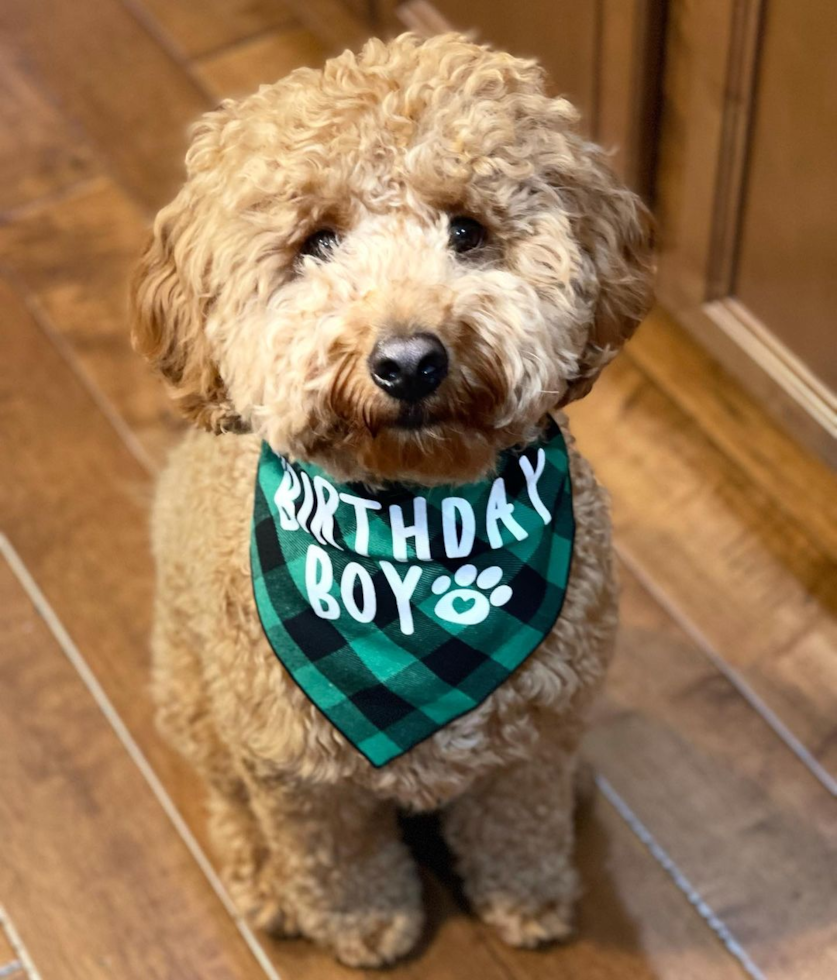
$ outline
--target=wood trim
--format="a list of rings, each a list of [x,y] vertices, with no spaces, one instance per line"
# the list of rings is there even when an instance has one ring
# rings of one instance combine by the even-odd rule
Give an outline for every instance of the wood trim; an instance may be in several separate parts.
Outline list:
[[[731,297],[708,302],[692,312],[681,310],[676,319],[754,395],[770,414],[803,444],[831,466],[837,468],[837,399],[788,348],[779,341],[741,304]]]
[[[720,142],[717,185],[707,280],[708,299],[717,300],[732,293],[743,204],[749,140],[756,92],[759,46],[765,7],[765,0],[738,0],[734,3]]]

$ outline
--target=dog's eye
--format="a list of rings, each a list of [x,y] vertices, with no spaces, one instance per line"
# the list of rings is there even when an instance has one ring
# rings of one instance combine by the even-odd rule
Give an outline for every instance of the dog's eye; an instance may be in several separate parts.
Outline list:
[[[449,242],[454,251],[460,254],[471,251],[484,245],[487,237],[487,231],[484,226],[474,219],[463,216],[456,216],[451,219],[450,223]]]
[[[320,259],[324,259],[328,258],[331,252],[339,243],[339,238],[337,234],[333,229],[328,228],[324,228],[316,231],[307,237],[300,248],[300,255],[309,256]]]

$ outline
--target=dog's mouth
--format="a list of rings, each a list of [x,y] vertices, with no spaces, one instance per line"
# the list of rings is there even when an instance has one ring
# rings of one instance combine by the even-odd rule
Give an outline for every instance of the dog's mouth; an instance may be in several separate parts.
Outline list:
[[[420,403],[414,403],[403,406],[394,420],[391,424],[391,427],[411,431],[417,431],[441,423],[439,415]]]
[[[473,407],[452,405],[437,398],[399,405],[377,403],[352,418],[336,418],[331,429],[312,438],[296,448],[296,454],[324,468],[339,480],[369,482],[409,481],[427,485],[471,483],[479,479],[494,466],[498,452],[517,441],[515,434],[491,425],[491,420],[467,410]]]

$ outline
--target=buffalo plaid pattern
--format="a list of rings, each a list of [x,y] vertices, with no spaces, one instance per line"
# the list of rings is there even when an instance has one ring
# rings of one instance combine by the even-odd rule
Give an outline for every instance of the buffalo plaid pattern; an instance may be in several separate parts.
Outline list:
[[[285,669],[318,709],[376,767],[381,767],[484,701],[527,657],[551,630],[562,609],[571,561],[574,526],[567,450],[560,430],[553,423],[541,441],[521,452],[506,452],[499,470],[516,521],[527,535],[519,542],[500,524],[504,546],[495,550],[486,539],[484,517],[493,479],[469,487],[417,489],[392,485],[375,494],[355,485],[334,488],[380,502],[381,510],[368,512],[369,558],[353,551],[356,522],[354,507],[340,505],[335,518],[335,547],[327,547],[335,578],[330,593],[340,605],[340,617],[329,620],[316,615],[305,589],[305,559],[310,544],[323,545],[303,527],[290,531],[281,528],[274,498],[288,465],[313,477],[325,475],[313,465],[288,463],[264,444],[257,473],[251,548],[252,579],[257,607],[266,637]],[[498,565],[512,596],[501,606],[493,606],[483,622],[469,625],[447,622],[434,613],[441,596],[430,587],[442,575],[451,578],[466,563],[481,570]],[[426,499],[432,561],[420,561],[409,548],[407,562],[393,561],[389,505],[400,504],[409,524],[416,492]],[[441,503],[447,495],[467,498],[477,518],[474,548],[466,558],[446,559],[442,536]],[[362,623],[352,618],[340,602],[340,578],[348,562],[359,562],[369,573],[376,590],[376,610],[372,622]],[[419,565],[423,571],[411,599],[414,633],[403,635],[394,594],[381,569],[380,560],[392,562],[402,579],[411,565]],[[547,525],[532,505],[518,457],[526,454],[534,468],[539,447],[545,450],[544,470],[537,483],[539,497],[553,518]],[[363,600],[355,580],[357,604]]]

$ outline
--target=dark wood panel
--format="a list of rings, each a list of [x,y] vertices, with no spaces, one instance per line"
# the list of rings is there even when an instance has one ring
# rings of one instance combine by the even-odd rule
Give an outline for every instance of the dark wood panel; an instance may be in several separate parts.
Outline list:
[[[264,973],[136,767],[5,562],[0,560],[0,762],[7,791],[0,795],[0,896],[14,915],[16,925],[38,970],[45,976],[65,980],[147,980],[168,977],[204,977],[216,980],[266,977]]]
[[[370,29],[374,26],[376,16],[377,0],[342,0],[343,3],[358,20],[360,22],[369,25]]]
[[[665,5],[661,0],[600,0],[600,20],[597,62],[597,115],[595,137],[612,155],[611,160],[615,172],[650,203],[653,199],[658,133],[659,94],[661,63],[663,57]]]
[[[837,185],[834,178],[834,162],[837,158],[837,62],[833,53],[837,32],[837,6],[827,0],[772,0],[766,8],[742,225],[734,293],[806,366],[837,394]]]

